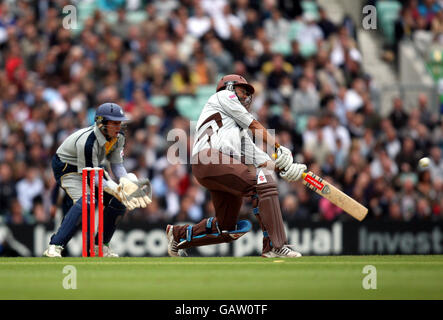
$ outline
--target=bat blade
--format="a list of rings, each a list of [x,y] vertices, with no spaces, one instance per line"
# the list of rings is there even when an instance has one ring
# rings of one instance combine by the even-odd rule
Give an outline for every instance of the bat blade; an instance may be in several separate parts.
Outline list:
[[[327,181],[316,175],[311,171],[307,173],[303,173],[303,184],[323,197],[327,199],[334,204],[356,219],[362,221],[368,213],[368,209],[354,199],[349,196],[343,192]]]

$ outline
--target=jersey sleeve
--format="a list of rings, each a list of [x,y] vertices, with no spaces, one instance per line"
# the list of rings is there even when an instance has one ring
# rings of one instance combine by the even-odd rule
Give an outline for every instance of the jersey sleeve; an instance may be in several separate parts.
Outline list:
[[[222,90],[216,94],[218,101],[223,112],[232,117],[239,126],[244,129],[247,129],[251,123],[254,119],[253,117],[240,102],[237,96],[234,92],[227,90]]]

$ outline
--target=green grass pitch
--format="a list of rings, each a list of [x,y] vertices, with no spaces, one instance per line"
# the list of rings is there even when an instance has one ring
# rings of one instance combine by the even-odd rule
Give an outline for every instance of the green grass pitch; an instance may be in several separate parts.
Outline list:
[[[443,255],[432,255],[430,256],[337,256],[305,257],[298,259],[266,259],[259,257],[244,257],[240,258],[222,257],[200,258],[64,258],[60,259],[38,258],[0,258],[0,299],[126,299],[187,300],[256,299],[261,300],[330,299],[334,300],[407,299],[443,299]],[[375,267],[369,274],[363,272],[366,265],[371,265]],[[364,283],[372,285],[374,289],[364,289]],[[75,283],[77,288],[69,289]]]

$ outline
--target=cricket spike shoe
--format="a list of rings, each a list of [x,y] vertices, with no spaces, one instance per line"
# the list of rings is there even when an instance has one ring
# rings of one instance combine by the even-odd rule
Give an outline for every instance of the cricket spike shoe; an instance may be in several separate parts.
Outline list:
[[[113,252],[109,245],[105,245],[104,243],[103,248],[103,257],[116,258],[120,257],[119,256],[117,253]],[[98,256],[99,252],[99,248],[98,245],[95,245],[94,250],[96,256]]]
[[[178,244],[178,242],[174,240],[173,234],[172,229],[173,231],[173,225],[168,225],[166,229],[166,233],[168,241],[168,252],[169,256],[173,257],[177,256],[182,257],[187,257],[188,255],[186,249],[179,249],[177,248]]]
[[[63,247],[58,245],[49,245],[48,249],[44,251],[43,256],[53,258],[61,258],[62,256],[61,254],[63,250]]]
[[[179,249],[177,248],[178,242],[174,240],[173,231],[173,225],[167,225],[166,231],[166,235],[168,240],[168,252],[169,256],[174,257],[180,256],[179,255]]]
[[[269,258],[297,258],[303,256],[298,252],[292,249],[290,245],[284,245],[281,249],[273,248],[269,251],[265,253],[262,254],[262,257]]]

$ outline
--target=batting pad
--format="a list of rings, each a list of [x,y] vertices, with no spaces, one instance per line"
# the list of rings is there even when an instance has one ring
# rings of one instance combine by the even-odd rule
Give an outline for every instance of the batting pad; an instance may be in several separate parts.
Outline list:
[[[276,248],[281,248],[287,241],[279,202],[277,186],[271,175],[265,177],[267,181],[263,183],[258,183],[256,189],[258,196],[258,208],[253,211],[258,218],[263,231],[267,231],[272,244]]]

